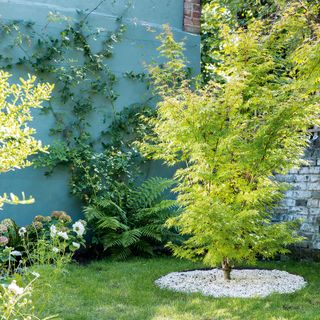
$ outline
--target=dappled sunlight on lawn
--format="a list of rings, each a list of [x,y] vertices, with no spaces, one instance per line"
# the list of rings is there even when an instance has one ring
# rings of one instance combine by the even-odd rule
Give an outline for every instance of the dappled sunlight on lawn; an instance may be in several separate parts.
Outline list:
[[[154,315],[151,320],[183,320],[187,319],[200,320],[215,320],[222,319],[237,320],[242,319],[234,313],[234,310],[223,307],[212,310],[209,308],[204,307],[202,300],[198,298],[196,299],[191,299],[186,306],[180,305],[163,305],[155,308]],[[187,309],[191,311],[183,310]]]
[[[263,299],[256,298],[238,299],[205,297],[199,294],[188,294],[159,289],[153,282],[159,277],[173,271],[197,269],[202,266],[187,261],[170,258],[155,258],[153,259],[134,259],[123,262],[118,262],[110,260],[99,261],[83,266],[71,265],[68,269],[68,273],[59,277],[51,277],[50,287],[39,285],[35,299],[38,308],[44,304],[51,314],[60,314],[63,320],[248,320],[312,320],[319,319],[320,309],[319,283],[320,265],[316,263],[311,264],[290,262],[278,263],[274,262],[259,264],[260,267],[279,269],[304,276],[308,281],[308,286],[293,294],[282,295],[275,294]],[[43,275],[43,281],[52,274],[52,268],[44,267],[40,271]]]

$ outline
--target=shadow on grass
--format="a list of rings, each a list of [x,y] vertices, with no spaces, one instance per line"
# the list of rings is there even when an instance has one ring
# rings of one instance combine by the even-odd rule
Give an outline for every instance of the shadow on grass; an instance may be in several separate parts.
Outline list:
[[[245,320],[250,319],[267,320],[320,320],[320,264],[287,262],[283,263],[259,263],[258,267],[284,270],[304,276],[308,282],[308,286],[296,293],[283,295],[275,294],[265,298],[257,298],[245,299],[204,297],[199,294],[185,294],[160,289],[153,284],[157,278],[170,272],[202,268],[202,265],[169,258],[158,258],[154,259],[136,259],[124,262],[100,261],[84,266],[71,265],[67,274],[60,276],[53,276],[52,268],[44,267],[39,270],[42,275],[42,282],[36,292],[35,300],[36,306],[52,314],[59,313],[62,320],[187,320]],[[50,288],[43,285],[50,281]]]

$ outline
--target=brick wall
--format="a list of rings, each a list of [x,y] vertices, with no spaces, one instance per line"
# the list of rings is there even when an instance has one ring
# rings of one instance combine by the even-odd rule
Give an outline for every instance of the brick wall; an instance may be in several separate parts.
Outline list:
[[[319,139],[312,143],[311,147],[305,152],[305,159],[309,161],[309,165],[303,166],[298,169],[291,170],[286,176],[279,176],[278,180],[289,183],[291,187],[286,193],[285,197],[280,206],[276,210],[278,220],[291,220],[297,218],[303,219],[300,232],[306,239],[296,246],[307,249],[320,249],[320,143]]]
[[[201,0],[184,0],[184,31],[192,33],[199,34],[200,32],[200,27],[201,7]]]

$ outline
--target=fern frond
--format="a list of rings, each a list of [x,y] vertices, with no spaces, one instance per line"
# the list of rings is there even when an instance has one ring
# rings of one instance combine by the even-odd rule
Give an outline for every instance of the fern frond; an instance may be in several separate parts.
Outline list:
[[[177,204],[175,200],[161,200],[162,193],[174,184],[173,180],[162,178],[151,178],[139,187],[132,189],[127,188],[125,196],[119,198],[119,201],[105,197],[100,198],[96,200],[95,204],[85,208],[85,214],[87,218],[94,226],[97,237],[105,249],[114,256],[124,259],[129,255],[141,252],[149,255],[153,253],[153,246],[162,242],[167,239],[168,231],[164,226],[165,221],[176,212]]]
[[[156,240],[157,241],[161,242],[162,238],[161,229],[158,225],[149,225],[139,228],[140,231],[142,236],[145,237]]]
[[[159,215],[168,217],[175,213],[176,210],[175,210],[178,206],[176,200],[162,200],[162,201],[152,206],[147,208],[143,208],[137,211],[138,212],[134,215],[137,220],[141,220],[147,218],[154,217],[158,217]],[[165,215],[161,215],[161,213],[165,213]]]
[[[127,216],[125,211],[116,203],[109,198],[105,197],[102,198],[97,200],[97,206],[102,207],[100,208],[104,211],[108,211],[108,210],[112,211],[115,210],[125,221],[127,220]]]
[[[126,260],[132,253],[131,249],[127,247],[116,247],[111,250],[111,256],[115,258],[117,260]]]
[[[100,219],[105,217],[106,215],[104,211],[98,210],[100,209],[94,206],[87,206],[89,207],[85,207],[83,211],[86,219],[87,219],[88,223],[89,222],[95,219]]]
[[[140,230],[138,229],[131,229],[133,230],[128,230],[123,233],[122,236],[122,243],[124,247],[128,247],[128,246],[132,245],[140,240],[141,235],[142,235]]]
[[[133,209],[146,208],[152,206],[156,200],[158,200],[163,193],[165,191],[170,188],[175,184],[175,180],[165,178],[157,177],[152,177],[144,182],[138,187],[136,191],[134,191],[129,194],[128,205]]]
[[[106,250],[110,248],[117,247],[121,248],[125,246],[123,246],[123,241],[122,234],[120,234],[113,232],[111,232],[107,234],[102,236],[101,239],[102,245],[103,243],[104,250]]]
[[[153,256],[153,254],[154,256],[153,247],[149,242],[142,240],[141,240],[133,244],[133,248],[139,252],[143,254],[148,254],[146,255]]]
[[[129,227],[119,221],[116,217],[112,217],[106,216],[99,219],[99,221],[97,223],[97,227],[99,230],[102,229],[108,229],[115,230],[120,229],[125,230],[129,229],[127,228]]]
[[[117,233],[113,232],[106,235],[102,238],[104,248],[105,250],[109,248],[116,247],[128,247],[139,241],[141,236],[141,231],[137,229],[133,229],[131,230],[127,230],[121,233]]]

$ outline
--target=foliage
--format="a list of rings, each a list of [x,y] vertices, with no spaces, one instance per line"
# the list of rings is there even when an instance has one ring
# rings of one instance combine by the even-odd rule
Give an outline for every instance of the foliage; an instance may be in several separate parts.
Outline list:
[[[260,22],[256,19],[246,27],[233,32],[225,31],[225,61],[218,71],[224,78],[224,83],[212,81],[206,86],[193,88],[189,80],[175,80],[184,76],[183,61],[175,43],[159,53],[170,57],[161,70],[153,65],[150,69],[161,100],[158,104],[157,117],[148,122],[153,128],[153,134],[146,138],[141,149],[154,159],[162,159],[169,164],[185,163],[184,167],[176,171],[176,177],[180,182],[176,190],[179,194],[178,201],[184,208],[182,215],[169,220],[168,225],[180,228],[181,233],[190,236],[181,247],[171,246],[176,256],[203,260],[205,264],[212,265],[222,262],[228,274],[232,262],[255,261],[257,255],[268,257],[287,252],[286,246],[300,240],[295,231],[297,222],[272,223],[272,209],[282,197],[283,186],[273,178],[276,173],[284,173],[289,169],[300,164],[304,149],[308,144],[308,127],[319,124],[319,97],[317,93],[319,86],[319,29],[313,18],[317,7],[310,6],[307,11],[299,1],[283,8],[280,19]],[[160,37],[172,39],[172,34],[168,31]],[[174,90],[168,90],[168,83],[174,86]],[[172,65],[179,66],[172,73]],[[168,43],[163,41],[162,46]]]
[[[176,233],[165,228],[164,223],[168,217],[173,216],[176,212],[176,200],[162,200],[163,192],[172,187],[174,181],[157,177],[159,178],[151,178],[142,183],[140,187],[133,187],[129,189],[124,186],[118,188],[117,192],[105,197],[97,198],[93,204],[85,208],[85,216],[94,231],[95,242],[102,244],[105,250],[118,258],[123,259],[134,253],[137,254],[152,255],[156,246],[160,247],[168,241],[177,237]]]
[[[21,251],[25,264],[36,265],[53,264],[60,270],[73,260],[72,258],[76,250],[85,245],[84,237],[86,222],[82,220],[80,220],[72,224],[72,218],[63,211],[55,211],[49,216],[45,216],[39,215],[35,217],[33,223],[25,228],[23,227],[18,230],[21,238]]]
[[[223,46],[223,31],[226,27],[235,30],[240,27],[246,27],[254,19],[276,19],[286,2],[279,0],[227,0],[211,1],[203,1],[201,29],[201,56],[202,74],[203,78],[206,82],[213,78],[216,80],[223,81],[223,79],[216,73],[217,69],[223,63],[225,54]]]
[[[56,319],[58,316],[44,316],[48,310],[35,309],[31,296],[33,291],[33,284],[40,274],[29,271],[37,266],[50,265],[55,268],[50,279],[44,279],[47,281],[52,280],[55,275],[61,277],[65,269],[66,265],[70,263],[76,250],[85,245],[84,236],[86,229],[86,223],[80,220],[72,224],[72,218],[63,211],[55,211],[49,216],[37,215],[31,225],[19,228],[11,219],[4,219],[0,225],[0,279],[1,283],[0,290],[0,319],[37,319],[39,320]],[[29,282],[30,274],[36,277]],[[14,245],[14,247],[8,246],[9,244]],[[46,297],[42,296],[42,300]]]
[[[231,25],[231,15],[229,11],[223,6],[218,2],[213,1],[206,4],[202,7],[201,36],[201,68],[202,76],[205,81],[209,81],[211,77],[217,78],[216,69],[219,65],[220,66],[224,58],[223,53],[222,42],[223,36],[222,34],[224,25]]]
[[[1,320],[41,320],[57,319],[57,316],[51,316],[43,318],[39,318],[36,314],[31,297],[32,297],[33,285],[37,278],[37,276],[28,283],[26,287],[20,287],[14,279],[7,287],[2,286],[0,296],[0,310]]]
[[[114,48],[121,41],[126,29],[121,15],[117,20],[115,29],[109,31],[91,26],[90,15],[94,11],[79,12],[77,19],[68,18],[57,14],[49,14],[47,25],[39,31],[39,27],[30,22],[16,21],[1,24],[2,37],[10,44],[1,52],[0,63],[5,68],[18,67],[24,69],[29,68],[40,77],[47,78],[57,86],[49,106],[44,111],[55,118],[55,126],[49,131],[56,140],[49,148],[49,152],[35,159],[35,166],[47,168],[47,174],[52,174],[55,168],[61,164],[70,170],[70,185],[71,193],[79,198],[87,205],[94,204],[97,198],[110,199],[117,202],[119,192],[124,199],[129,196],[124,192],[130,192],[140,172],[140,165],[144,160],[133,144],[134,140],[140,141],[149,128],[141,119],[142,116],[148,118],[155,112],[148,104],[150,100],[147,96],[143,103],[134,103],[120,112],[116,111],[118,75],[111,70],[109,61],[114,57]],[[128,72],[122,74],[126,81],[136,81],[143,82],[147,79],[144,73]],[[21,49],[17,59],[5,53],[17,48]],[[51,25],[57,22],[56,28],[60,28],[57,36],[48,31]],[[91,128],[92,120],[99,116],[95,129]]]
[[[100,152],[95,151],[90,145],[84,144],[78,150],[70,149],[64,145],[59,144],[50,150],[57,150],[58,158],[62,159],[61,163],[65,162],[69,164],[72,175],[70,181],[71,193],[82,199],[85,204],[90,203],[97,197],[115,192],[121,185],[126,188],[134,183],[134,180],[139,173],[139,165],[144,161],[132,143],[140,140],[148,129],[140,120],[141,116],[148,117],[153,114],[153,110],[149,106],[138,104],[129,107],[118,113],[117,116],[110,125],[108,130],[101,132],[101,144],[104,149]],[[51,155],[44,157],[37,162],[49,168],[52,166],[49,159]]]
[[[30,69],[41,78],[45,78],[56,84],[56,89],[49,105],[42,111],[55,119],[55,126],[49,130],[56,141],[49,147],[49,153],[41,155],[35,162],[36,167],[43,167],[47,168],[47,174],[51,174],[57,166],[62,165],[68,168],[71,174],[70,183],[71,192],[87,204],[91,202],[93,198],[106,192],[111,192],[115,188],[114,181],[118,183],[129,182],[133,179],[133,175],[142,159],[131,145],[131,140],[137,138],[141,132],[140,114],[146,116],[153,111],[147,104],[148,100],[140,104],[134,104],[120,113],[115,109],[119,94],[116,90],[118,82],[118,75],[110,68],[110,62],[114,55],[114,50],[117,44],[121,41],[126,30],[123,18],[130,6],[129,1],[121,16],[116,19],[114,29],[109,30],[95,27],[90,22],[90,15],[105,1],[101,1],[94,9],[79,13],[76,19],[49,12],[47,24],[41,29],[32,22],[28,21],[13,21],[8,23],[2,22],[0,26],[1,37],[8,43],[1,52],[0,59],[0,65],[6,69],[17,67],[24,70]],[[144,81],[145,75],[127,71],[122,75],[129,81]],[[60,30],[53,35],[49,30],[52,26]],[[127,123],[130,123],[130,132],[127,132]],[[95,122],[95,129],[91,126],[93,118]],[[15,50],[15,55],[9,54],[11,50]]]
[[[31,163],[28,159],[28,157],[45,150],[39,141],[34,138],[35,130],[29,126],[29,122],[32,121],[31,108],[41,108],[43,102],[49,99],[53,86],[46,83],[35,85],[36,78],[31,76],[26,80],[20,78],[20,84],[9,85],[10,74],[0,70],[0,173],[1,173],[30,166]],[[23,195],[21,200],[11,193],[9,198],[5,193],[0,199],[0,210],[4,203],[18,204],[19,203],[30,203],[33,199],[26,199]]]
[[[67,264],[71,262],[74,254],[81,246],[85,246],[84,236],[86,227],[86,222],[82,220],[72,223],[71,217],[62,211],[55,211],[49,216],[37,215],[29,226],[20,228],[10,219],[3,220],[0,225],[0,272],[2,276],[8,277],[20,270],[24,270],[27,266],[34,265],[38,265],[51,264],[55,265],[57,270],[61,271]]]
[[[18,228],[15,222],[11,219],[3,219],[0,224],[0,277],[9,277],[16,269],[20,267],[18,262],[21,257],[21,252],[14,249],[19,246],[20,242],[20,238],[18,232]]]
[[[18,227],[16,223],[11,219],[9,218],[5,218],[7,219],[3,219],[0,223],[0,230],[1,242],[0,240],[1,245],[7,245],[11,247],[15,247],[19,242]]]

